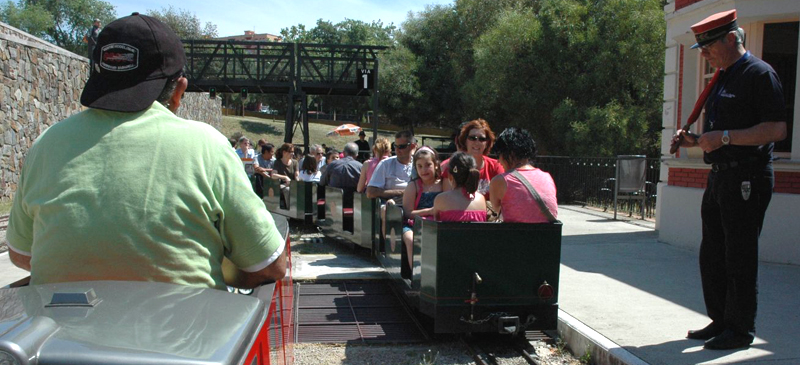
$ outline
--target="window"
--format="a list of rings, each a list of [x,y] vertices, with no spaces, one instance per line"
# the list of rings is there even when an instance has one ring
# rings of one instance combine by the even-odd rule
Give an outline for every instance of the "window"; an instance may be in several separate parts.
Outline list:
[[[798,48],[798,33],[800,29],[800,22],[795,22],[768,23],[764,25],[763,38],[762,59],[773,67],[781,81],[786,102],[787,120],[787,139],[775,144],[775,152],[791,152],[792,146],[793,124]]]

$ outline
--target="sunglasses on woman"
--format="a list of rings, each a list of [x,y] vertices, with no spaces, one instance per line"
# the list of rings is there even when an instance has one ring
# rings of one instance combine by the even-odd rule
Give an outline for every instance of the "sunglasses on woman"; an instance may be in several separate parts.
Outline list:
[[[480,136],[468,136],[467,138],[471,141],[477,141],[484,142],[488,141],[488,138],[486,137]]]

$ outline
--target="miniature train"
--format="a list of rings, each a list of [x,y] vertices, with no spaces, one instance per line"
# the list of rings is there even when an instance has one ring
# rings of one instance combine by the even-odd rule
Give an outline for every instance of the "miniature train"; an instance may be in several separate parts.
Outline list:
[[[22,280],[0,290],[0,363],[17,365],[38,364],[173,364],[177,365],[214,364],[293,364],[293,291],[288,223],[285,218],[275,216],[275,222],[286,241],[287,259],[287,276],[280,281],[260,286],[250,296],[234,294],[214,289],[195,288],[165,283],[147,282],[97,281],[36,285],[25,285],[28,280]]]
[[[385,235],[380,230],[380,204],[360,193],[347,194],[341,189],[329,187],[322,188],[313,183],[291,182],[290,209],[281,209],[275,203],[281,189],[276,182],[264,185],[265,201],[273,201],[270,211],[296,219],[314,220],[326,235],[367,250],[386,270],[408,304],[432,322],[435,333],[463,333],[484,332],[517,334],[527,330],[557,330],[557,318],[562,222],[540,224],[439,222],[420,219],[415,219],[413,249],[407,250],[402,240],[403,213],[401,206],[387,206]]]

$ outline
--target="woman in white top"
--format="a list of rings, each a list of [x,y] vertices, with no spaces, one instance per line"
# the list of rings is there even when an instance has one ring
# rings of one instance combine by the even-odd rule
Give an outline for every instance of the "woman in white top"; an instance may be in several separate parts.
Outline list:
[[[321,172],[317,170],[318,165],[316,160],[313,155],[307,154],[303,160],[303,164],[299,173],[299,176],[302,181],[309,182],[320,182]]]

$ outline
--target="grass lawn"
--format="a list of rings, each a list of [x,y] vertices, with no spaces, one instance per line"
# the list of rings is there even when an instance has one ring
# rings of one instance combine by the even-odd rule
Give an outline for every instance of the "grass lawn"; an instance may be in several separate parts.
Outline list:
[[[285,123],[284,120],[274,120],[250,117],[232,116],[223,116],[221,132],[229,138],[237,132],[240,132],[250,139],[253,146],[259,139],[263,138],[277,147],[283,144]],[[311,144],[317,143],[336,148],[340,152],[346,143],[357,140],[358,136],[337,136],[329,137],[325,135],[335,128],[328,125],[309,123],[309,138]],[[301,129],[297,128],[294,134],[293,143],[298,144],[303,144],[303,137]],[[394,134],[393,132],[383,132],[379,131],[379,136],[388,137],[392,142]],[[368,136],[371,135],[371,131],[367,131]]]

